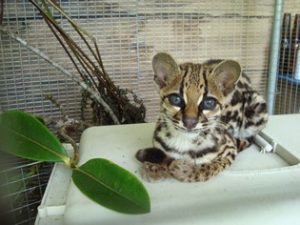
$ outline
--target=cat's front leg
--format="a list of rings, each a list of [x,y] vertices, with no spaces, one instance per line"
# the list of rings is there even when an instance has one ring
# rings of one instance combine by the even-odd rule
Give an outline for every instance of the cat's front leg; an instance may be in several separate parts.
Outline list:
[[[183,182],[201,182],[206,181],[215,176],[225,169],[226,168],[230,166],[232,162],[227,158],[220,158],[210,163],[200,165],[188,160],[181,159],[179,160],[175,160],[169,165],[168,169],[173,178]]]
[[[141,177],[145,180],[149,182],[154,182],[168,178],[172,177],[169,172],[168,170],[168,166],[165,164],[161,164],[146,162],[145,161],[142,165],[140,173],[141,173]]]
[[[142,162],[141,173],[142,178],[148,182],[152,182],[160,180],[165,179],[171,176],[168,170],[168,165],[171,163],[172,159],[168,156],[161,150],[157,148],[145,148],[147,149],[142,149],[137,152],[136,154],[136,158],[141,162]]]
[[[221,141],[222,145],[219,146],[219,150],[216,158],[214,158],[211,162],[202,164],[198,164],[192,160],[182,159],[174,160],[169,164],[168,169],[169,173],[176,179],[183,182],[193,182],[206,181],[215,176],[225,169],[231,165],[235,158],[238,152],[238,150],[233,138],[228,134],[226,134]]]

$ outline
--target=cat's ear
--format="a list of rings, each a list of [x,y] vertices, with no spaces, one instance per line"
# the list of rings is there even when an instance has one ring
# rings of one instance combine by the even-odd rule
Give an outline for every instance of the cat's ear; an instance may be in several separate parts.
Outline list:
[[[173,80],[180,72],[179,68],[176,62],[175,61],[169,54],[165,53],[157,53],[153,58],[152,63],[154,74],[154,80],[158,85],[161,88],[165,87],[165,86]]]
[[[235,61],[231,60],[224,60],[216,66],[214,70],[212,72],[213,79],[218,86],[222,91],[224,95],[226,95],[232,91],[234,89],[235,85],[241,74],[241,67],[239,63]]]

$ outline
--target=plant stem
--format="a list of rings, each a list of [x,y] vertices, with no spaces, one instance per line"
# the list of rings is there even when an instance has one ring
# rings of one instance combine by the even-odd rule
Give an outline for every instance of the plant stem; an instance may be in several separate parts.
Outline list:
[[[27,42],[21,38],[17,36],[8,30],[4,27],[0,26],[0,31],[7,34],[8,36],[16,41],[34,53],[38,56],[42,58],[55,68],[60,71],[65,75],[70,78],[85,90],[89,93],[94,100],[99,103],[110,116],[114,123],[116,124],[120,124],[119,120],[118,119],[115,114],[110,107],[104,100],[100,95],[100,94],[96,92],[87,85],[87,84],[80,80],[75,76],[71,73],[58,64],[52,60],[45,54],[38,49],[31,46],[27,44]]]
[[[62,126],[58,132],[60,135],[72,145],[74,153],[73,159],[71,160],[76,166],[79,160],[79,148],[78,146],[72,138],[68,135],[67,136],[66,130],[66,126]]]

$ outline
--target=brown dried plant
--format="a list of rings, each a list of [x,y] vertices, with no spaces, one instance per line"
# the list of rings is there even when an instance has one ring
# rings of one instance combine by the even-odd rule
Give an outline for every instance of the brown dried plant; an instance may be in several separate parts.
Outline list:
[[[29,0],[41,14],[48,26],[56,38],[67,54],[77,71],[80,77],[79,81],[81,86],[85,86],[82,93],[82,103],[81,110],[84,111],[87,103],[87,99],[91,99],[91,104],[93,115],[93,125],[114,124],[119,124],[138,123],[145,122],[145,108],[143,102],[133,91],[117,87],[111,79],[105,70],[98,46],[95,38],[76,23],[73,19],[69,17],[58,3],[54,0]],[[82,43],[87,50],[84,50],[78,42],[74,41],[74,38],[65,31],[60,24],[54,17],[52,11],[58,13],[65,18],[79,36]],[[81,113],[83,118],[84,121],[83,113]]]

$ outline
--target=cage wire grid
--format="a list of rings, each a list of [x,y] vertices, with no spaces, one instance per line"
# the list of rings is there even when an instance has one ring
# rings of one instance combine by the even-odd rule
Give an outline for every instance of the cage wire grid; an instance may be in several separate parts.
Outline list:
[[[0,185],[1,197],[0,201],[1,215],[1,225],[12,224],[18,225],[25,224],[33,224],[36,218],[37,208],[39,205],[47,184],[48,179],[52,168],[52,164],[33,162],[26,160],[20,160],[11,157],[9,163],[7,157],[5,162],[1,161],[3,168],[0,173]],[[3,166],[4,162],[6,166]]]
[[[159,109],[159,100],[152,76],[151,59],[154,54],[161,51],[166,51],[173,55],[177,62],[200,62],[210,59],[233,59],[239,61],[243,69],[250,77],[255,88],[266,97],[267,78],[270,40],[274,8],[274,0],[257,1],[243,0],[233,0],[229,1],[221,0],[212,1],[180,0],[127,0],[99,1],[61,0],[59,2],[68,14],[97,39],[106,70],[116,84],[123,88],[127,88],[132,90],[143,99],[147,110],[147,121],[152,122],[156,119]],[[52,103],[45,99],[44,95],[51,95],[61,102],[67,114],[74,119],[80,119],[80,111],[81,91],[78,86],[44,61],[11,39],[6,34],[0,34],[0,100],[1,110],[19,109],[42,116],[61,117],[60,112]],[[31,45],[38,48],[55,61],[71,72],[76,73],[75,69],[39,14],[27,0],[5,0],[4,5],[3,25],[25,40]],[[14,224],[33,224],[37,206],[42,196],[52,165],[35,163],[26,161],[18,161],[1,171],[2,186],[21,183],[23,189],[3,196],[7,197],[23,193],[25,199],[20,206],[10,203],[8,212],[12,218]],[[279,81],[277,97],[284,97],[280,104],[277,102],[276,111],[282,113],[288,113],[277,107],[285,108],[286,98],[291,98],[289,84],[284,84]],[[295,13],[300,11],[299,0],[284,1],[284,11]],[[13,171],[21,177],[13,181],[9,180],[9,174]],[[66,30],[71,31],[65,20],[56,15]],[[38,200],[31,200],[33,189]],[[298,86],[292,86],[293,91],[299,93]],[[32,186],[28,186],[32,180],[36,180]],[[292,100],[294,105],[300,98]],[[286,91],[288,96],[283,96]],[[286,90],[281,89],[286,86]]]
[[[297,62],[299,70],[300,60],[300,53],[298,53],[300,48],[300,12],[299,1],[294,0],[290,1],[284,2],[284,13],[282,23],[281,39],[280,54],[280,58],[278,70],[279,80],[278,78],[277,88],[276,105],[275,109],[277,114],[281,114],[300,113],[300,91],[299,87],[300,83],[300,70],[297,71],[296,72]],[[289,25],[285,24],[285,15],[289,13]],[[298,24],[295,23],[297,19],[296,15],[298,15]],[[298,76],[298,79],[295,78]]]

